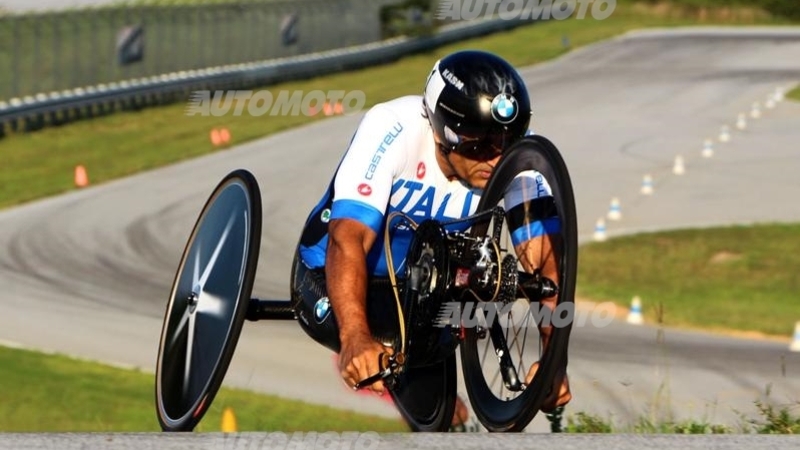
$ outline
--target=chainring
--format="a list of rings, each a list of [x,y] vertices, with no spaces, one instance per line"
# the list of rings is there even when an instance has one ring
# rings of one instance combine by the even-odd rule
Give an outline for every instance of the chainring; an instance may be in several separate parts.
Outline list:
[[[406,282],[404,286],[403,304],[406,323],[407,354],[409,365],[426,365],[440,361],[454,351],[458,341],[452,336],[451,327],[438,325],[437,319],[446,301],[452,298],[449,294],[452,280],[452,271],[446,231],[438,221],[432,219],[421,222],[415,232],[406,257]]]

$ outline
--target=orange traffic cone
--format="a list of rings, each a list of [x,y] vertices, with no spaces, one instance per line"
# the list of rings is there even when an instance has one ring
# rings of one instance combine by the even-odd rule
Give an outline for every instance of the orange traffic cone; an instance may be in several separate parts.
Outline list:
[[[88,175],[86,170],[83,165],[79,165],[75,167],[74,174],[74,180],[75,186],[80,188],[85,187],[89,185]]]
[[[230,131],[226,128],[222,128],[219,132],[219,136],[222,144],[226,144],[230,142],[231,138],[231,134]]]
[[[329,102],[325,102],[323,108],[324,114],[327,116],[329,116],[333,114],[333,108],[332,108],[330,103]]]
[[[334,113],[337,114],[342,114],[343,112],[343,107],[341,102],[336,102],[335,106],[334,107]]]
[[[217,146],[221,145],[222,141],[222,139],[220,133],[218,129],[215,128],[211,130],[210,135],[210,139],[213,145]]]

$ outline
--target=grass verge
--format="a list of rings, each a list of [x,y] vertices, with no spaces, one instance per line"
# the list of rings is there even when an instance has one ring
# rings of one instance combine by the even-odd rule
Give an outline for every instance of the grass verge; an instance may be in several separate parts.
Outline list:
[[[799,85],[793,89],[789,92],[787,93],[786,97],[795,101],[796,101],[800,102],[800,85]]]
[[[127,432],[160,431],[154,405],[153,375],[131,370],[125,370],[57,355],[46,355],[26,350],[0,347],[0,432]],[[220,432],[222,410],[230,406],[235,412],[239,431],[357,431],[400,432],[409,430],[401,421],[376,417],[245,391],[223,388],[196,431]]]
[[[11,134],[0,141],[0,187],[0,208],[64,192],[73,189],[73,169],[80,164],[87,168],[91,182],[98,183],[217,151],[209,140],[209,131],[215,127],[228,127],[233,137],[231,144],[237,144],[315,120],[321,117],[290,116],[236,117],[229,115],[221,117],[184,116],[184,103],[169,106],[116,114],[28,134]],[[614,13],[607,20],[567,20],[528,25],[511,31],[440,48],[432,52],[403,58],[391,64],[306,80],[270,86],[270,91],[323,90],[365,91],[368,106],[400,95],[420,93],[427,73],[435,60],[455,50],[473,48],[496,52],[518,66],[534,64],[560,56],[571,49],[606,39],[627,31],[642,28],[718,24],[774,24],[785,23],[753,8],[729,8],[702,13],[667,3],[652,5],[620,1]],[[331,142],[331,151],[341,151],[347,142]],[[564,37],[568,38],[569,47],[564,46]]]
[[[51,355],[0,346],[0,384],[3,388],[0,404],[0,432],[136,432],[159,431],[153,403],[153,376],[142,372],[117,368],[58,355]],[[344,431],[407,432],[408,428],[400,421],[376,417],[244,391],[223,388],[196,431],[201,432],[220,432],[222,412],[227,406],[234,410],[239,431]],[[742,417],[739,427],[712,424],[704,420],[671,421],[642,416],[632,424],[619,424],[612,419],[580,411],[567,417],[567,424],[560,429],[569,433],[663,433],[696,434],[749,433],[800,434],[800,417],[797,413],[800,403],[777,406],[768,401],[755,401],[759,416],[755,419]]]
[[[567,417],[567,423],[563,431],[569,433],[610,433],[667,434],[800,434],[800,402],[787,405],[776,405],[767,400],[756,400],[754,403],[758,412],[758,418],[749,418],[741,416],[738,425],[734,426],[715,424],[703,419],[692,419],[677,421],[668,419],[658,420],[642,416],[632,423],[628,424],[620,424],[610,417],[606,418],[599,415],[582,412],[578,412]]]
[[[755,331],[771,335],[789,336],[800,315],[800,303],[796,300],[800,283],[795,270],[800,266],[800,224],[765,224],[750,227],[737,226],[698,230],[681,230],[623,237],[600,243],[591,243],[581,247],[578,286],[579,294],[600,301],[609,300],[626,307],[630,305],[631,298],[636,295],[642,298],[644,317],[651,322],[660,322],[668,326],[684,326],[707,329]]]

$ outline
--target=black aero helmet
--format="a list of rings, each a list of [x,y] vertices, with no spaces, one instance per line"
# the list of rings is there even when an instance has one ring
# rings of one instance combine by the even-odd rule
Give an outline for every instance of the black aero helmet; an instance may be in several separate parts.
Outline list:
[[[505,60],[491,53],[480,51],[461,51],[449,55],[436,62],[428,77],[423,100],[426,113],[435,133],[442,142],[445,151],[451,151],[476,159],[493,157],[525,134],[530,123],[531,109],[527,88],[518,72]]]

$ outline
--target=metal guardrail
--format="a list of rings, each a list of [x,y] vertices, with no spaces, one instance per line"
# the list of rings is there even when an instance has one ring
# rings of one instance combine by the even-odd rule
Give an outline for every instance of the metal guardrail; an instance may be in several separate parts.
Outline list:
[[[117,109],[137,109],[186,99],[193,90],[248,89],[294,79],[298,79],[389,62],[402,56],[431,49],[454,42],[516,27],[531,20],[482,19],[445,26],[432,36],[410,38],[404,37],[368,44],[310,54],[251,63],[215,67],[199,70],[182,71],[144,78],[136,79],[13,99],[8,102],[0,101],[0,138],[8,128],[15,131],[31,131],[50,125],[56,125],[70,121],[109,113]]]
[[[212,0],[195,0],[174,5],[162,0],[159,4],[102,5],[73,9],[0,15],[0,100],[29,95],[180,71],[299,55],[379,41],[382,37],[381,11],[400,0]],[[26,0],[33,4],[39,0]]]

